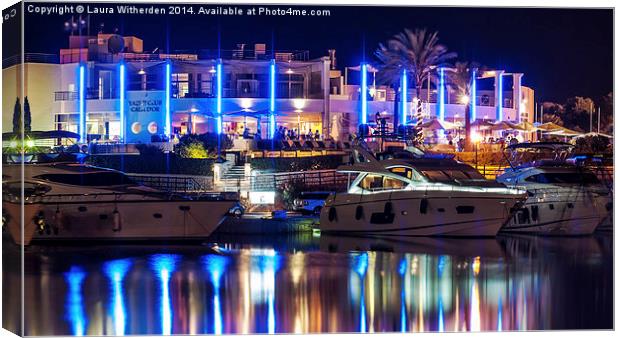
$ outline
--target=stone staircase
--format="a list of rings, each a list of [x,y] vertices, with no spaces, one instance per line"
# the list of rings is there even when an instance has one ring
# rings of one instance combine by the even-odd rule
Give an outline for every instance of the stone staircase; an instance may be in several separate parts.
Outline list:
[[[245,167],[243,166],[231,166],[221,175],[221,179],[216,183],[216,187],[222,191],[248,191],[250,187],[250,176],[246,176]]]

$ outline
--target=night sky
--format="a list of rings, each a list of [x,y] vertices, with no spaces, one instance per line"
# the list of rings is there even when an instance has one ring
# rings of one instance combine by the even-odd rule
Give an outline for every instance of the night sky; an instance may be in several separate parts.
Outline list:
[[[304,8],[329,8],[332,16],[326,17],[211,16],[193,15],[170,16],[110,15],[91,14],[91,32],[97,31],[101,22],[105,23],[105,32],[110,33],[116,27],[121,34],[138,36],[144,40],[145,52],[155,48],[177,50],[215,49],[218,44],[218,31],[221,32],[221,49],[233,49],[237,43],[246,43],[250,46],[258,42],[265,42],[269,50],[274,40],[276,50],[309,50],[311,58],[327,55],[327,49],[335,47],[338,67],[357,65],[364,57],[369,61],[374,61],[373,53],[379,42],[385,41],[404,28],[426,28],[439,31],[440,40],[452,51],[457,52],[460,60],[476,61],[488,67],[524,73],[523,84],[535,88],[537,102],[548,101],[564,102],[569,96],[587,96],[597,100],[613,90],[613,13],[611,9],[536,9],[396,7],[290,6]],[[58,53],[58,49],[69,45],[62,24],[72,16],[26,14],[26,52]]]

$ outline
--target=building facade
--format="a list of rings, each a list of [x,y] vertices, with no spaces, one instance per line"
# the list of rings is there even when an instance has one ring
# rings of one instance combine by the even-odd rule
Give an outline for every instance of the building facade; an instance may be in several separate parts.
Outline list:
[[[304,134],[310,131],[338,140],[356,132],[361,123],[373,124],[378,113],[391,119],[396,108],[401,121],[415,122],[415,89],[408,83],[404,102],[394,103],[395,90],[375,83],[376,70],[366,66],[346,67],[344,73],[336,69],[334,49],[327,56],[311,60],[307,51],[269,51],[264,44],[257,44],[250,48],[240,44],[236,50],[167,54],[156,51],[144,52],[142,40],[136,37],[100,34],[92,37],[70,36],[69,48],[61,49],[58,56],[27,54],[23,65],[13,60],[3,60],[3,131],[10,131],[13,107],[22,87],[21,71],[24,70],[24,91],[29,100],[32,113],[32,130],[66,130],[78,133],[83,138],[132,143],[158,140],[167,135],[180,135],[191,133],[218,132],[241,135],[245,132],[253,135],[259,133],[262,138],[269,138],[279,126]],[[456,123],[464,120],[466,106],[470,105],[473,119],[534,122],[534,91],[520,84],[523,74],[495,70],[477,79],[475,95],[465,100],[440,76],[421,87],[420,96],[425,120],[438,119]]]

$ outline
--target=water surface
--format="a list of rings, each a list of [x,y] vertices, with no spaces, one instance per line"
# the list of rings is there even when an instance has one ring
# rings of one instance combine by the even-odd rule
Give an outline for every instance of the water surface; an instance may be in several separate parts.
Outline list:
[[[603,234],[588,237],[548,238],[503,236],[496,239],[457,239],[405,238],[388,240],[327,236],[308,236],[277,238],[216,238],[203,244],[113,245],[35,245],[27,248],[25,260],[26,335],[91,335],[261,333],[364,332],[476,331],[571,329],[611,329],[613,325],[612,236]],[[13,286],[20,278],[10,267],[19,260],[17,247],[4,244],[4,309],[16,306],[20,292]],[[9,329],[16,327],[17,311],[4,311],[3,325]]]

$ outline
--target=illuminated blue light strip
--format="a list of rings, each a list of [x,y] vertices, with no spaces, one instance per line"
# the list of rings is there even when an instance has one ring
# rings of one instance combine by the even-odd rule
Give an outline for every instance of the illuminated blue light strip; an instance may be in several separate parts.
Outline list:
[[[514,76],[518,76],[517,91],[516,110],[518,115],[517,117],[517,121],[520,122],[521,122],[521,113],[522,115],[521,106],[521,86],[522,76],[520,75],[516,75]]]
[[[165,89],[165,131],[164,131],[167,136],[171,136],[171,119],[170,121],[171,115],[170,99],[171,93],[171,67],[170,63],[166,63],[165,74],[166,74]]]
[[[269,79],[270,93],[269,109],[270,113],[269,135],[270,139],[274,137],[276,128],[275,123],[275,93],[276,71],[275,60],[272,59],[270,63],[270,75]]]
[[[221,59],[217,62],[216,76],[217,86],[216,101],[217,123],[216,129],[218,134],[221,134],[222,130],[222,116],[221,118],[222,110],[222,64]]]
[[[172,332],[172,312],[169,285],[169,281],[175,268],[176,262],[179,258],[175,255],[163,254],[157,254],[152,257],[151,262],[152,267],[155,271],[160,280],[161,296],[160,308],[162,331],[162,335],[170,335]]]
[[[407,112],[408,114],[407,107],[407,77],[406,70],[403,70],[402,79],[401,89],[402,117],[402,124],[405,125],[407,124]]]
[[[502,73],[500,72],[497,78],[498,84],[497,83],[498,89],[498,102],[496,102],[497,112],[497,121],[502,121],[503,119],[503,88]]]
[[[440,76],[439,84],[438,103],[438,114],[439,120],[443,122],[444,121],[445,113],[445,93],[444,72],[444,68],[439,68]]]
[[[79,95],[78,99],[79,119],[79,133],[81,142],[87,142],[86,124],[85,107],[85,69],[84,65],[79,65]]]
[[[360,120],[363,125],[367,124],[367,94],[368,90],[367,85],[367,65],[362,63],[361,68],[361,94],[360,92],[361,98],[361,118]]]
[[[405,285],[406,281],[405,275],[407,267],[407,259],[403,258],[400,263],[399,267],[399,271],[398,271],[402,278],[401,293],[401,299],[400,320],[401,332],[406,332],[407,328],[407,320],[406,303],[405,299],[406,299]]]
[[[70,323],[73,335],[78,336],[83,336],[85,333],[86,325],[86,321],[81,290],[82,292],[82,283],[86,275],[82,269],[76,266],[72,266],[70,270],[64,274],[65,280],[68,285],[68,290],[66,304],[66,313],[65,317]]]
[[[444,332],[444,324],[443,305],[442,298],[440,297],[438,301],[438,331],[440,332]]]
[[[119,92],[120,104],[119,108],[120,114],[120,138],[123,143],[125,142],[125,130],[126,126],[125,115],[125,64],[121,63],[119,67],[119,79],[120,87],[119,85],[120,94]]]
[[[470,98],[471,110],[471,122],[474,122],[476,119],[476,97],[477,93],[476,85],[477,81],[476,76],[476,70],[472,70],[472,81]]]
[[[123,285],[122,287],[123,280],[130,267],[131,263],[128,259],[120,259],[122,260],[117,260],[106,262],[103,267],[104,272],[109,279],[112,292],[112,297],[110,305],[110,316],[112,317],[114,325],[114,335],[121,336],[125,335],[126,317],[126,312],[123,295]]]

